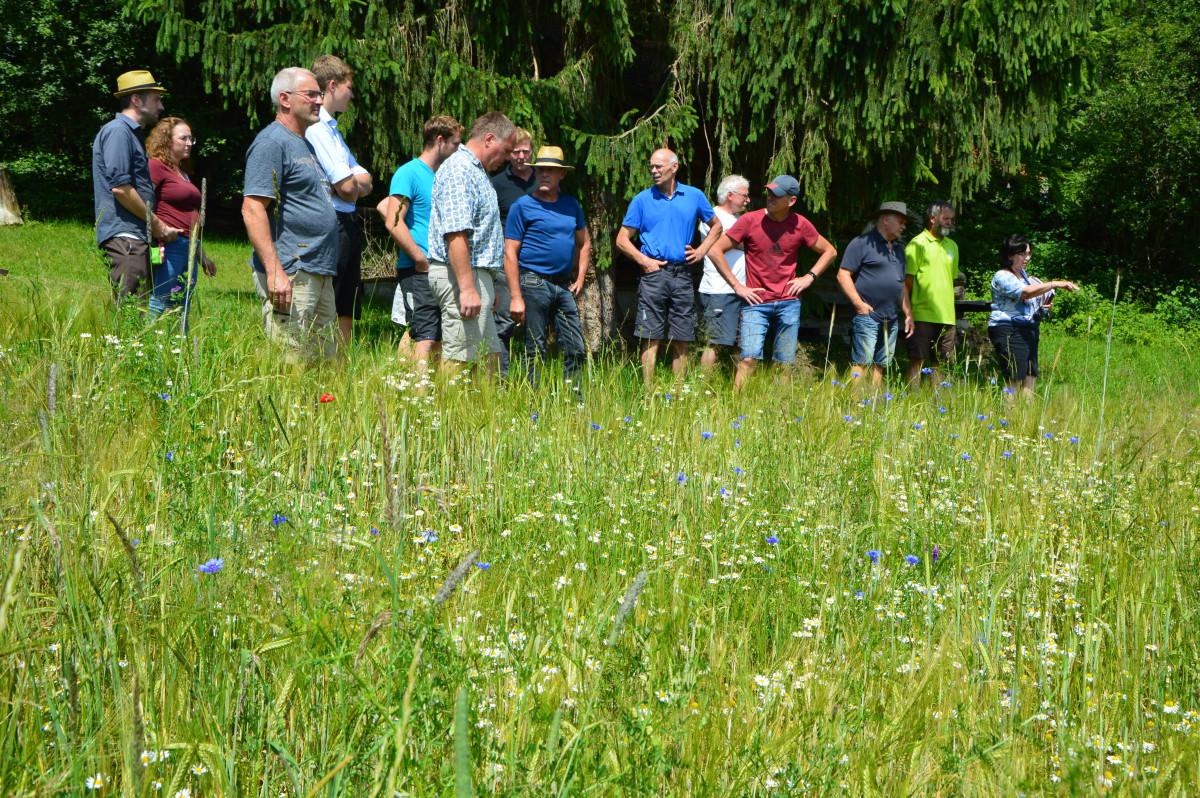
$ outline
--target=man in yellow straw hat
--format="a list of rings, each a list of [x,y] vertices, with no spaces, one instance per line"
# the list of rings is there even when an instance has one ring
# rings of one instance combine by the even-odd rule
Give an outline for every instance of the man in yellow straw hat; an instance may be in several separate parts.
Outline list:
[[[580,398],[579,383],[586,358],[576,300],[582,290],[590,260],[591,243],[580,204],[576,199],[559,191],[560,183],[572,167],[567,165],[560,147],[545,146],[540,148],[534,163],[534,191],[512,203],[506,223],[504,265],[506,279],[512,297],[511,310],[514,321],[526,324],[526,360],[530,381],[536,386],[538,379],[538,361],[545,358],[548,326],[553,321],[564,357],[564,377],[571,382],[576,399]]]
[[[181,231],[166,224],[150,213],[150,228],[147,232],[147,206],[153,203],[154,192],[144,140],[144,128],[155,124],[163,111],[161,98],[165,91],[147,70],[125,72],[118,77],[115,95],[120,101],[120,112],[101,128],[94,142],[92,163],[97,243],[110,262],[110,276],[118,302],[128,296],[149,297],[153,284],[149,252],[149,234],[166,243],[176,240]]]

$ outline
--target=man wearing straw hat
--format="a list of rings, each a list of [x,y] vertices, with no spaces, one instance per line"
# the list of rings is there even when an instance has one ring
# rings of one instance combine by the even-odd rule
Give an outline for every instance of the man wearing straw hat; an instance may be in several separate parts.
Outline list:
[[[846,250],[837,275],[839,285],[856,312],[852,322],[852,361],[854,377],[859,377],[872,369],[871,384],[877,388],[881,385],[884,369],[892,364],[897,339],[899,310],[903,312],[905,337],[911,337],[914,325],[910,299],[905,282],[906,266],[905,251],[898,241],[911,217],[904,202],[883,202],[872,215],[870,229],[851,241]]]
[[[92,165],[97,243],[110,263],[110,277],[118,303],[128,296],[148,299],[153,287],[147,226],[149,218],[149,234],[166,243],[172,242],[184,231],[168,226],[147,209],[153,202],[154,192],[144,140],[144,128],[155,124],[164,109],[161,98],[165,91],[154,79],[149,71],[129,71],[118,77],[115,95],[120,101],[120,112],[101,128],[94,142]]]
[[[571,383],[576,399],[580,398],[579,383],[586,357],[576,299],[582,291],[590,258],[591,242],[581,207],[576,199],[559,191],[560,183],[572,167],[566,164],[561,147],[544,146],[539,149],[534,165],[535,188],[533,192],[516,200],[510,208],[505,231],[504,270],[511,297],[511,314],[516,323],[525,323],[527,334],[527,366],[530,382],[536,386],[538,382],[538,363],[545,358],[548,326],[553,320],[564,359],[564,377]]]

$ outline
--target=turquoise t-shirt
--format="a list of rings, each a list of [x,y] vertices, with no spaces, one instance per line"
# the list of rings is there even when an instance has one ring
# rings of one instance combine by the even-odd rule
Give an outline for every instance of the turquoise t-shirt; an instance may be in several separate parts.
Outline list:
[[[404,221],[418,247],[427,255],[432,189],[435,177],[434,171],[419,158],[415,158],[397,169],[390,183],[389,195],[407,198],[409,202]],[[400,249],[396,266],[397,270],[413,269],[415,265],[413,261],[404,251]]]

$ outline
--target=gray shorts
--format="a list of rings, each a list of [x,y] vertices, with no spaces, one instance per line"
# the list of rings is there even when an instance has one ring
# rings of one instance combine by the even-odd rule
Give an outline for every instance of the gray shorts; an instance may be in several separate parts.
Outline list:
[[[481,310],[476,317],[469,319],[462,318],[459,311],[459,285],[448,265],[432,261],[428,275],[430,288],[441,310],[442,326],[442,359],[463,362],[473,362],[490,353],[498,354],[501,350],[501,345],[497,332],[494,313],[496,272],[489,269],[473,269],[472,274],[475,288],[481,300]]]
[[[670,340],[684,342],[694,342],[696,324],[695,295],[690,266],[682,263],[664,265],[658,270],[642,275],[638,289],[637,321],[634,334],[639,338],[654,340]]]
[[[730,293],[713,294],[699,293],[702,308],[701,325],[702,337],[709,346],[733,346],[737,343],[740,315],[745,303],[736,294]]]

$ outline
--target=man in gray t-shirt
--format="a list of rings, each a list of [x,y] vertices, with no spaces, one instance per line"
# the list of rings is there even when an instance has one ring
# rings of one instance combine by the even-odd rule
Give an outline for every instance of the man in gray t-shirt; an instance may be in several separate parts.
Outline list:
[[[839,285],[857,314],[852,318],[852,375],[860,379],[870,367],[872,371],[872,384],[877,387],[882,383],[883,369],[892,363],[899,326],[899,313],[903,312],[905,336],[912,336],[913,318],[909,295],[905,285],[906,259],[904,247],[898,241],[911,218],[903,202],[884,202],[872,216],[873,227],[849,243],[838,272]]]
[[[281,69],[271,84],[271,97],[276,110],[276,120],[258,135],[247,152],[242,214],[254,252],[251,261],[268,337],[286,344],[289,360],[332,356],[336,350],[337,320],[333,280],[337,273],[338,229],[329,183],[312,147],[303,136],[306,129],[318,121],[323,98],[312,72],[296,67]]]

